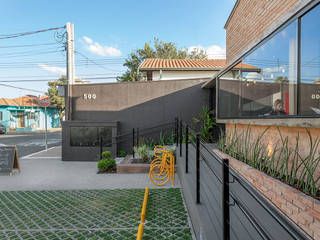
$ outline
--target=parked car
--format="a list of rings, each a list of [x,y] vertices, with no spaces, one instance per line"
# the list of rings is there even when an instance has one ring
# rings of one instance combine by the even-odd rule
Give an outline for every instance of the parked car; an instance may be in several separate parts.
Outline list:
[[[6,132],[6,127],[2,124],[0,122],[0,133],[5,134]]]

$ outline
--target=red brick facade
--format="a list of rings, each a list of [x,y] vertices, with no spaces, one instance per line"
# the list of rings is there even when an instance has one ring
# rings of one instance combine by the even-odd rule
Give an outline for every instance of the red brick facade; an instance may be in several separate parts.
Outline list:
[[[238,0],[236,5],[231,14],[230,17],[225,26],[226,32],[226,48],[227,64],[231,63],[245,51],[251,45],[267,31],[282,19],[287,14],[294,10],[297,5],[304,0]]]
[[[269,176],[248,165],[233,158],[228,155],[217,150],[213,150],[223,158],[228,158],[232,167],[267,198],[271,202],[275,205],[288,217],[299,226],[314,239],[320,239],[320,202],[317,200],[304,194],[296,189],[289,186],[276,179]]]

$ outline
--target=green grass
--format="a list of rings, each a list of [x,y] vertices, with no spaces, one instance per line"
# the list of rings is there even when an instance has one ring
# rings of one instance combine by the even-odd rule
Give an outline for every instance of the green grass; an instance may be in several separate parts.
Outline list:
[[[22,191],[0,192],[0,239],[118,239],[135,239],[138,226],[140,222],[140,213],[144,195],[144,189],[131,189],[129,190],[96,190],[62,191]],[[144,239],[192,239],[181,195],[180,189],[151,189],[147,209]]]

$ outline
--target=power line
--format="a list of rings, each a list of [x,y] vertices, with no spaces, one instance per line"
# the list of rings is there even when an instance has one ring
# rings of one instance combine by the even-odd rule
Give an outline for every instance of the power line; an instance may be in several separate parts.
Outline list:
[[[15,55],[3,56],[7,58],[22,57],[31,57],[36,55],[40,55],[52,53],[61,53],[65,51],[63,50],[57,50],[55,51],[49,51],[39,52],[32,54],[21,54]]]
[[[45,29],[34,31],[18,33],[10,34],[4,34],[0,35],[0,40],[4,39],[15,38],[16,38],[24,36],[36,34],[44,32],[57,30],[65,28],[65,26],[61,27],[58,27]]]
[[[17,89],[29,91],[41,93],[45,93],[45,92],[32,89],[18,87],[10,85],[5,84],[1,84],[0,82],[0,86],[3,86]]]
[[[24,82],[46,82],[55,81],[59,79],[54,78],[56,79],[27,79],[11,80],[6,80],[2,81],[0,80],[1,83],[12,83],[17,82],[21,83]],[[118,77],[116,76],[107,76],[103,77],[88,77],[82,78],[76,77],[82,80],[100,80],[113,79]]]
[[[41,46],[55,45],[60,44],[56,42],[54,43],[46,43],[34,44],[18,45],[12,45],[4,46],[0,46],[0,48],[15,48],[26,47]]]
[[[90,59],[85,55],[77,51],[75,51],[73,52],[77,53],[88,60],[89,61],[98,66],[101,68],[111,71],[116,72],[120,72],[120,71],[112,69],[107,68],[102,66],[94,61]]]

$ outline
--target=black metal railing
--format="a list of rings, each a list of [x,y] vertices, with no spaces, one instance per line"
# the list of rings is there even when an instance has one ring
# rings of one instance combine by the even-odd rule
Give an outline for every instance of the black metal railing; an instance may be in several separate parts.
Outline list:
[[[134,147],[139,145],[144,139],[148,138],[155,139],[159,137],[160,133],[167,133],[169,132],[174,134],[174,141],[178,141],[179,135],[177,137],[178,131],[174,132],[177,128],[176,121],[173,121],[165,123],[156,125],[143,128],[132,128],[131,130],[121,133],[116,136],[105,138],[99,137],[99,143],[100,155],[102,154],[103,148],[107,147],[111,147],[113,144],[117,144],[118,148],[121,144],[125,144],[130,151],[131,149],[131,154],[135,157]]]
[[[275,229],[269,229],[273,224],[279,228],[282,236],[286,236],[286,239],[309,239],[307,234],[290,221],[277,209],[273,206],[241,176],[229,165],[229,160],[222,158],[208,147],[208,144],[203,141],[200,136],[186,124],[176,118],[175,131],[177,137],[176,141],[177,147],[179,144],[179,152],[180,159],[184,160],[184,171],[186,175],[195,175],[195,203],[200,206],[203,200],[200,187],[205,185],[206,179],[201,179],[200,162],[203,162],[205,167],[210,170],[210,174],[221,187],[221,203],[219,211],[222,219],[221,234],[223,240],[227,240],[231,239],[230,231],[232,230],[234,236],[237,236],[237,231],[233,227],[231,223],[230,215],[233,206],[237,206],[242,214],[242,218],[246,220],[256,232],[256,235],[263,239],[280,239],[273,234],[269,234]],[[233,214],[245,229],[246,227],[237,213],[234,212]],[[190,146],[195,152],[195,159],[190,159]],[[203,204],[207,207],[213,199],[209,199],[206,193],[205,197],[206,204]],[[192,170],[196,172],[192,174],[190,167],[190,162],[195,161],[195,166]],[[220,165],[220,172],[215,168],[212,167],[212,163]],[[255,206],[259,206],[260,211],[255,211],[255,209],[251,209],[251,204]],[[185,152],[182,154],[183,146],[182,141],[185,141],[184,148]],[[266,221],[261,221],[262,216],[266,217]],[[247,199],[247,203],[242,199]],[[242,197],[246,194],[246,198]],[[183,137],[183,132],[185,133]],[[212,194],[217,194],[217,192]]]

